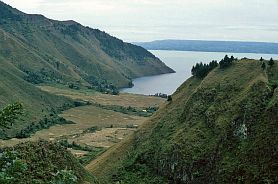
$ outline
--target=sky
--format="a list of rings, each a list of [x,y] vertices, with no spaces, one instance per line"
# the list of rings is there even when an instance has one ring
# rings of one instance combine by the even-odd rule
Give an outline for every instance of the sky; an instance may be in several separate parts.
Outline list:
[[[42,14],[49,18],[57,20],[74,20],[86,26],[97,28],[126,41],[131,42],[148,41],[166,39],[180,39],[185,40],[189,39],[200,40],[228,40],[278,42],[278,0],[1,0],[4,2],[26,13],[37,14]]]

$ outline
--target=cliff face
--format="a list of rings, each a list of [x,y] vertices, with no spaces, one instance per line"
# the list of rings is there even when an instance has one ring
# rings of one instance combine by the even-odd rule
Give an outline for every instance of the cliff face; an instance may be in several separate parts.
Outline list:
[[[132,181],[143,181],[147,183],[169,183],[274,183],[278,182],[277,173],[277,156],[278,104],[277,81],[278,65],[277,61],[272,67],[268,66],[267,71],[261,69],[261,62],[253,60],[240,60],[228,68],[224,69],[216,68],[202,80],[193,77],[186,81],[176,92],[173,96],[173,100],[158,112],[136,135],[133,145],[133,151],[127,159],[123,169],[120,169],[117,180],[128,183]]]
[[[141,47],[126,43],[101,31],[83,26],[73,21],[57,21],[48,19],[41,15],[31,15],[25,14],[1,2],[0,3],[0,56],[9,61],[22,71],[28,75],[27,79],[31,82],[35,83],[46,82],[65,83],[69,82],[84,85],[110,84],[117,87],[122,87],[130,85],[131,79],[137,77],[174,72],[151,53]]]

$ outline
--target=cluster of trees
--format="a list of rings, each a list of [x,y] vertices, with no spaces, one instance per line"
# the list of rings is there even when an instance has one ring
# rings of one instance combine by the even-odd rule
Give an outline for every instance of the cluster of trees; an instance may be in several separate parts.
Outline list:
[[[157,93],[154,95],[149,95],[152,96],[159,97],[167,99],[168,97],[168,95],[163,93]]]
[[[237,60],[238,59],[234,58],[234,56],[229,57],[228,55],[225,55],[224,59],[223,59],[219,62],[220,68],[226,68],[232,65],[233,61]]]
[[[198,63],[194,66],[193,66],[191,71],[192,75],[202,79],[203,78],[212,70],[218,66],[218,62],[214,60],[212,61],[208,64]]]
[[[37,123],[34,122],[28,126],[24,128],[19,132],[16,134],[16,138],[25,138],[30,137],[30,135],[40,130],[49,128],[50,127],[57,124],[72,124],[72,122],[68,121],[61,117],[55,114],[56,115],[54,115],[50,117],[45,117]]]
[[[119,91],[118,88],[111,84],[107,84],[109,85],[103,85],[105,86],[101,85],[100,85],[94,88],[96,89],[96,90],[102,93],[115,95],[119,95]]]
[[[233,61],[234,61],[238,60],[233,56],[229,57],[230,56],[226,55],[225,56],[219,63],[215,60],[212,61],[208,64],[203,64],[202,62],[198,63],[194,66],[193,66],[191,71],[192,75],[198,78],[202,79],[207,76],[208,73],[219,65],[220,65],[220,68],[226,68],[232,65]]]
[[[38,71],[31,71],[22,67],[21,70],[27,74],[24,78],[25,81],[35,84],[39,84],[48,81],[57,82],[61,81],[61,77],[57,75],[52,71],[50,71],[44,68],[42,68]]]
[[[89,152],[94,150],[92,148],[88,146],[84,146],[80,145],[73,141],[72,143],[69,143],[67,139],[62,139],[57,142],[61,143],[59,144],[66,148],[71,148],[76,150],[89,151]]]
[[[138,116],[147,117],[151,116],[154,112],[158,110],[158,107],[149,107],[144,109],[136,107],[132,107],[130,106],[126,107],[115,105],[104,105],[96,103],[92,103],[91,105],[104,109],[122,113],[125,114],[133,115]]]
[[[156,93],[155,95],[151,95],[149,96],[154,96],[164,98],[168,100],[166,101],[172,101],[172,97],[173,96],[162,93]]]
[[[106,80],[104,80],[97,78],[94,76],[90,76],[85,79],[89,84],[90,82],[91,86],[88,86],[88,89],[92,89],[98,91],[102,93],[116,95],[120,94],[119,93],[119,92],[118,88],[111,83],[110,83]]]
[[[268,61],[269,66],[273,66],[274,65],[274,61],[273,58],[270,58],[269,63]]]
[[[29,181],[27,182],[23,179],[23,175],[27,175],[29,167],[30,168],[31,168],[35,167],[31,165],[23,160],[19,158],[19,152],[17,151],[13,151],[6,149],[8,150],[0,151],[0,183],[3,184],[25,183],[45,183],[43,178],[39,177],[37,177],[41,179],[34,179],[28,178]],[[56,173],[52,174],[51,179],[49,182],[51,184],[76,184],[78,183],[78,179],[74,172],[71,170],[63,169],[65,170],[58,170]],[[34,175],[38,173],[34,172],[33,172]]]
[[[261,66],[264,71],[266,69],[266,65],[263,58],[261,56],[260,60],[262,63],[262,65]],[[269,62],[268,60],[268,64],[271,68],[274,64],[274,62],[273,58],[270,58]]]

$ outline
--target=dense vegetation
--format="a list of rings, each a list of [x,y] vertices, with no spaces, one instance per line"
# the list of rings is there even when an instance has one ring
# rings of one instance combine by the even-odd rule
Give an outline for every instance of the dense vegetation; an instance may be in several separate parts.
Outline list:
[[[193,66],[191,71],[192,75],[198,78],[202,79],[208,75],[208,73],[218,66],[218,62],[215,60],[214,60],[207,64],[199,63],[198,63],[194,66]],[[227,55],[225,55],[225,56],[219,63],[221,69],[227,68],[228,67],[232,65],[233,61],[238,61],[232,55],[231,58]]]
[[[41,120],[38,122],[33,122],[29,125],[26,127],[22,129],[17,133],[15,137],[18,138],[25,138],[29,137],[36,132],[43,129],[47,129],[54,125],[60,124],[58,125],[69,124],[73,124],[73,122],[68,121],[61,117],[55,114],[56,115],[48,116],[50,117],[45,117]]]
[[[73,156],[70,152],[69,152],[63,147],[58,144],[50,143],[43,141],[38,142],[21,144],[16,146],[12,148],[6,148],[0,151],[0,184],[12,184],[16,183],[21,184],[44,184],[48,183],[53,184],[72,184],[83,183],[84,181],[88,181],[91,183],[96,183],[94,178],[84,170],[84,169],[80,164]]]
[[[261,68],[261,62],[256,60],[244,59],[223,68],[218,67],[203,79],[193,77],[186,81],[176,92],[167,106],[159,110],[150,121],[138,131],[133,141],[132,148],[125,160],[123,165],[111,179],[116,182],[125,183],[235,183],[278,183],[277,157],[278,103],[278,62],[274,61],[273,65],[266,66],[266,71]]]
[[[14,147],[0,149],[0,184],[9,184],[20,183],[25,184],[29,183],[31,184],[36,183],[41,184],[45,183],[62,184],[75,184],[80,183],[86,180],[93,182],[94,181],[93,177],[89,175],[69,152],[65,150],[65,148],[60,146],[56,144],[49,143],[45,141],[39,141],[41,142],[27,143],[21,144]],[[19,118],[22,114],[23,109],[22,104],[16,103],[7,106],[0,111],[0,128],[11,126],[14,121]]]

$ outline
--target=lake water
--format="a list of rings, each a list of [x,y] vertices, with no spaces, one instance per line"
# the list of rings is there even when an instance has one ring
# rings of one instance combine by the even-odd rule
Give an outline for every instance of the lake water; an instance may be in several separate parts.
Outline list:
[[[156,93],[161,93],[170,94],[174,93],[177,88],[186,80],[191,76],[191,70],[192,66],[199,62],[207,63],[213,60],[221,60],[226,54],[230,56],[232,55],[240,59],[244,57],[255,59],[260,59],[261,56],[265,59],[270,59],[271,57],[276,60],[278,59],[278,55],[264,54],[242,53],[231,53],[209,52],[203,52],[181,51],[163,51],[157,50],[155,51],[151,50],[151,52],[163,61],[166,65],[170,67],[176,71],[176,73],[159,75],[147,77],[143,77],[139,78],[133,80],[134,87],[130,88],[126,88],[121,90],[123,92],[131,93],[148,95],[152,95]]]

